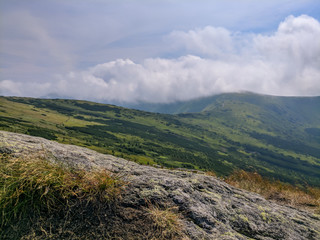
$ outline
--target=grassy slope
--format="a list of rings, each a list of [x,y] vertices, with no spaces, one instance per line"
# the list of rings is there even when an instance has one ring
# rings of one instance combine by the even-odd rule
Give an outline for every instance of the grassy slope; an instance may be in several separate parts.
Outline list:
[[[278,98],[266,97],[249,94],[216,96],[212,102],[206,100],[206,104],[202,104],[202,113],[170,115],[151,113],[83,101],[65,100],[51,100],[20,98],[0,98],[0,129],[41,136],[61,142],[74,144],[88,147],[104,153],[109,153],[146,164],[152,164],[156,163],[170,167],[181,167],[210,170],[214,170],[221,175],[227,175],[236,168],[248,170],[256,170],[263,175],[273,177],[290,182],[320,185],[320,139],[319,135],[320,123],[320,104],[319,98]]]

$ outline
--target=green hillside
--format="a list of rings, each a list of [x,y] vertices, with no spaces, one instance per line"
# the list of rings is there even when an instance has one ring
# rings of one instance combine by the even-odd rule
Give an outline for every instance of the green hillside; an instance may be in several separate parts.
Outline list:
[[[170,106],[172,112],[197,112],[172,115],[146,112],[84,101],[68,100],[58,100],[6,97],[0,97],[0,129],[40,136],[61,142],[85,146],[103,153],[108,153],[145,164],[156,164],[168,167],[178,167],[203,170],[212,170],[222,176],[230,174],[233,170],[238,168],[251,171],[257,170],[262,175],[297,184],[308,184],[320,186],[320,98],[292,98],[274,97],[251,94],[226,94]]]
[[[200,98],[192,100],[187,101],[183,101],[171,103],[146,103],[128,104],[124,106],[131,108],[145,111],[169,114],[190,113],[196,113],[200,112],[213,110],[217,105],[221,104],[225,101],[235,101],[239,104],[247,103],[256,105],[263,108],[267,110],[275,110],[275,107],[279,107],[283,109],[291,109],[294,113],[299,115],[303,114],[310,118],[317,119],[319,124],[320,106],[320,97],[282,97],[278,96],[262,95],[251,93],[231,93],[227,94],[223,94]]]

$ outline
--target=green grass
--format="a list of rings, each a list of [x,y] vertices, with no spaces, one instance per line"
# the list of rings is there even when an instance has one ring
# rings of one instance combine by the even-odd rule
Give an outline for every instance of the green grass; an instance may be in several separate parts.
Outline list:
[[[296,184],[306,185],[307,184],[320,186],[320,140],[315,129],[320,129],[320,98],[279,98],[247,94],[217,96],[202,102],[201,108],[199,113],[188,113],[173,115],[152,113],[84,101],[22,98],[6,98],[0,97],[0,129],[44,137],[51,140],[88,147],[97,151],[125,158],[139,163],[152,165],[156,164],[168,167],[187,168],[209,171],[213,170],[220,176],[227,176],[237,169],[243,169],[249,171],[256,171],[265,176]],[[193,102],[191,107],[183,107],[183,109],[194,109],[199,102]],[[302,117],[299,111],[306,115]]]

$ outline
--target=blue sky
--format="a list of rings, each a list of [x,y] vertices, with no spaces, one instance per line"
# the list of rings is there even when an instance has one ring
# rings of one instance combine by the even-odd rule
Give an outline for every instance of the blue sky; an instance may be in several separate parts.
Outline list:
[[[214,0],[193,1],[189,0],[125,0],[121,1],[105,0],[27,0],[0,1],[0,95],[32,96],[36,97],[55,96],[109,102],[135,102],[139,101],[158,102],[169,102],[194,98],[225,92],[250,91],[266,94],[307,96],[320,94],[320,2],[315,0],[285,0],[281,1],[233,0],[220,1]]]

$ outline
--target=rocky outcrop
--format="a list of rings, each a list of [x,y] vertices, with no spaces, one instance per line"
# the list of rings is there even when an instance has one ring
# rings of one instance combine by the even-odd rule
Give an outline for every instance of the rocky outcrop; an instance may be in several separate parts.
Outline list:
[[[320,216],[289,207],[281,206],[266,200],[259,195],[235,188],[214,177],[185,171],[179,171],[163,169],[140,165],[114,156],[101,154],[82,147],[61,144],[41,138],[8,132],[0,131],[0,153],[19,155],[42,151],[53,161],[58,161],[74,167],[87,169],[104,168],[121,176],[128,184],[124,192],[120,203],[123,208],[128,210],[137,209],[150,203],[162,206],[177,207],[183,230],[189,239],[259,239],[263,240],[272,239],[320,239]]]

